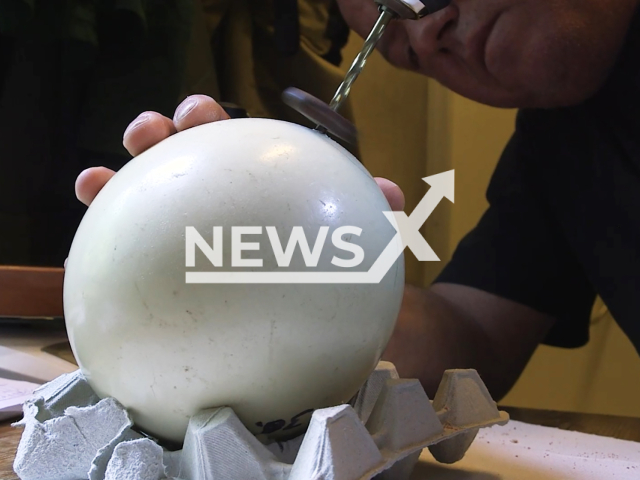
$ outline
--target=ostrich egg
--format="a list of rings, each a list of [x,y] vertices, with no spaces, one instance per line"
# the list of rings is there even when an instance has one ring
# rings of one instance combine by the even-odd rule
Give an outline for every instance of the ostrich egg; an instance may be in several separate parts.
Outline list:
[[[344,272],[367,272],[398,233],[383,213],[391,208],[373,178],[357,160],[336,142],[316,131],[290,123],[265,119],[236,119],[202,125],[171,136],[132,160],[109,181],[88,209],[76,233],[67,262],[64,286],[64,312],[71,346],[83,374],[99,397],[113,397],[127,408],[139,430],[167,442],[183,442],[190,417],[202,409],[229,405],[248,429],[265,443],[303,433],[314,410],[350,402],[377,364],[395,327],[404,288],[404,266],[401,254],[378,282],[356,282]]]

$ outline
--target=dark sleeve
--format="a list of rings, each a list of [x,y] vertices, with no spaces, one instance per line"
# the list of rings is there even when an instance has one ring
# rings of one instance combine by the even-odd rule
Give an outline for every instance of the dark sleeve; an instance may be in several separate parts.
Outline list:
[[[443,270],[435,283],[451,283],[473,287],[519,303],[554,317],[557,321],[544,343],[569,348],[583,346],[589,339],[590,316],[595,297],[595,292],[562,235],[552,211],[544,201],[545,185],[541,162],[537,158],[539,138],[532,138],[521,113],[518,118],[516,131],[507,146],[494,173],[487,192],[487,199],[490,205],[478,224],[459,244],[450,263]]]

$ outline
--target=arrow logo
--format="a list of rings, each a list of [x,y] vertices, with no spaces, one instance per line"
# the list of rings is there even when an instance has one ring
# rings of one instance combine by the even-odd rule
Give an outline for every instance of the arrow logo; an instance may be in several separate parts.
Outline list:
[[[274,284],[296,283],[311,284],[326,284],[379,283],[384,277],[407,247],[411,250],[419,261],[439,261],[439,258],[421,234],[420,229],[442,200],[446,198],[453,203],[454,199],[455,182],[454,169],[422,179],[431,187],[410,215],[403,212],[382,212],[397,232],[390,242],[367,272],[232,272],[186,272],[186,283],[206,283],[219,284],[223,283]]]
[[[448,198],[453,204],[454,200],[454,170],[423,178],[424,181],[432,187],[430,189],[417,206],[409,217],[403,212],[383,212],[401,236],[403,248],[408,247],[414,254],[419,261],[439,261],[438,257],[419,231],[422,226],[443,198]],[[395,225],[392,219],[392,217],[395,221]]]

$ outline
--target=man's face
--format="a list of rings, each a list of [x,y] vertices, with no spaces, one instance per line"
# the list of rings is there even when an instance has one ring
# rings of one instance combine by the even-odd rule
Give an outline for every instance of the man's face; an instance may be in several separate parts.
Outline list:
[[[453,0],[451,5],[441,11],[417,21],[403,21],[392,27],[379,46],[392,63],[429,75],[461,95],[483,103],[501,107],[547,107],[568,105],[582,101],[595,92],[605,79],[621,47],[638,0]]]

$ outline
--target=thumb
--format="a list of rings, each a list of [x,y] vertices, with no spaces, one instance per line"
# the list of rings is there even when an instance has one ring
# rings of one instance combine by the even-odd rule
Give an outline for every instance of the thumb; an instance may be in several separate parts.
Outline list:
[[[115,174],[115,172],[109,169],[102,167],[92,167],[81,172],[76,181],[75,188],[77,198],[83,203],[88,206],[93,200],[105,185]]]
[[[381,178],[375,178],[378,185],[382,191],[390,205],[393,211],[402,211],[405,205],[405,200],[404,195],[402,191],[399,186],[387,179]]]

